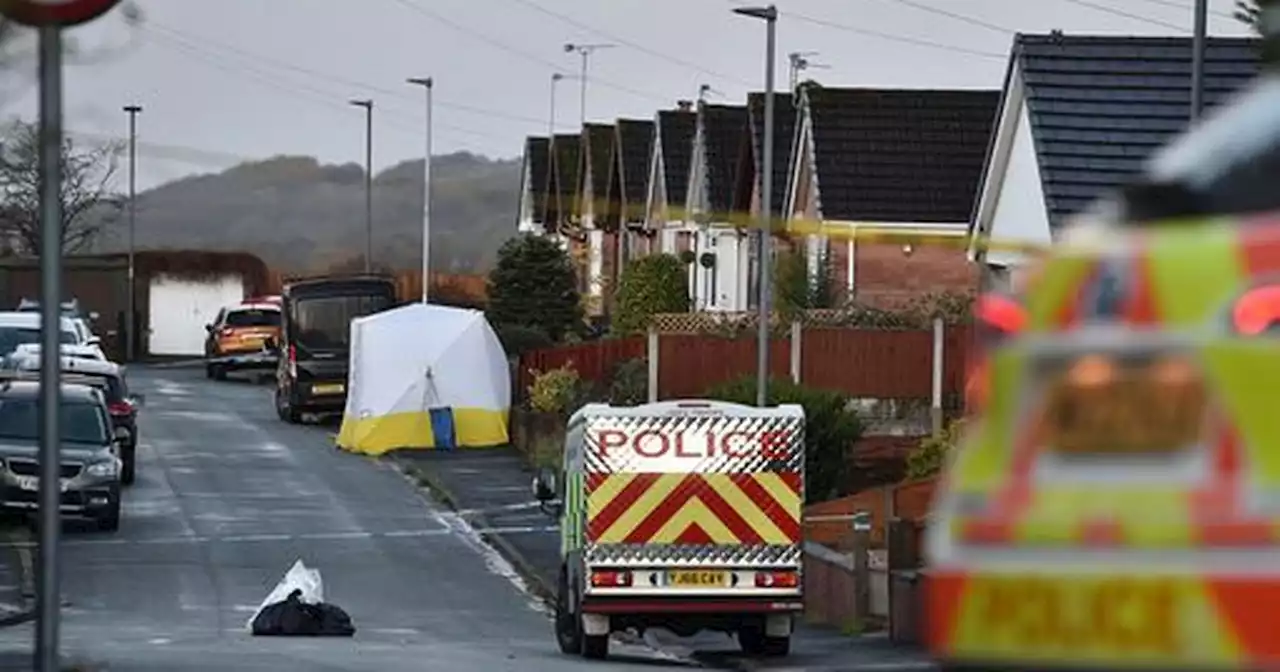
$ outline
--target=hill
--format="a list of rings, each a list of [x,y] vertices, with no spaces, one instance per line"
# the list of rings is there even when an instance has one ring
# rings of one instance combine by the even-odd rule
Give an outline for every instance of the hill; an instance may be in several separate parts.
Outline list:
[[[180,248],[254,252],[275,269],[289,271],[318,270],[362,254],[365,245],[364,172],[359,164],[323,165],[311,157],[283,156],[242,164],[217,174],[197,175],[174,181],[138,194],[136,241],[139,249]],[[492,264],[500,244],[515,233],[520,167],[519,160],[497,160],[464,152],[433,157],[432,271],[454,273],[484,272]],[[378,265],[391,268],[418,268],[421,222],[422,160],[400,163],[374,176],[374,259]],[[123,251],[127,239],[122,222],[94,247],[103,252]]]

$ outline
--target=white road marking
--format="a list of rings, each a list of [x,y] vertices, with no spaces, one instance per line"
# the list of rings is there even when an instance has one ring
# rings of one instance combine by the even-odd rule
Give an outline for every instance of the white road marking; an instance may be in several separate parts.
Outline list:
[[[523,510],[534,509],[540,506],[541,502],[535,501],[524,502],[485,508],[462,509],[455,512],[459,515],[466,516],[505,511],[519,511]]]

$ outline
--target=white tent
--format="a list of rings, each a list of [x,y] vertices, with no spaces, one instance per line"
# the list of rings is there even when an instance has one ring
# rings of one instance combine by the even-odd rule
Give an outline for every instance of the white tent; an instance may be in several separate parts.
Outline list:
[[[496,446],[507,443],[507,419],[510,403],[510,373],[504,349],[482,312],[427,304],[414,304],[351,320],[349,393],[338,443],[342,449],[374,455],[398,448],[439,448]]]

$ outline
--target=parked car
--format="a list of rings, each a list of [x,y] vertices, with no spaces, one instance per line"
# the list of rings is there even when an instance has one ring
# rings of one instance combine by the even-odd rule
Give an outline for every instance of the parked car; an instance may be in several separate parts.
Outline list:
[[[121,429],[112,430],[105,396],[98,388],[78,384],[63,384],[61,389],[62,405],[60,428],[62,511],[65,515],[93,520],[101,531],[114,531],[119,528],[121,512],[121,461],[118,453],[126,433]],[[39,408],[40,382],[27,380],[7,380],[0,384],[0,487],[0,507],[10,511],[30,512],[38,509],[40,467],[38,462]]]
[[[41,339],[40,331],[41,319],[40,314],[26,311],[18,312],[0,312],[0,354],[8,354],[25,344],[39,344]],[[59,340],[62,345],[74,345],[100,346],[100,342],[92,338],[86,340],[72,318],[63,316],[60,321]]]
[[[251,370],[270,371],[277,367],[278,353],[267,347],[267,343],[279,338],[281,323],[280,306],[269,302],[249,300],[220,310],[214,321],[206,326],[205,359],[206,377],[222,381],[228,372]]]
[[[60,354],[64,357],[71,357],[81,359],[87,359],[99,361],[109,361],[100,347],[92,345],[64,344],[60,346]],[[34,357],[38,359],[41,351],[41,345],[37,343],[22,343],[9,356],[15,360],[21,360]]]
[[[138,441],[137,415],[145,400],[144,395],[129,393],[124,366],[107,361],[79,358],[64,355],[61,359],[62,382],[80,384],[96,388],[104,394],[113,429],[126,431],[119,449],[122,463],[121,482],[127,485],[134,482],[136,474],[136,449]],[[41,363],[38,349],[32,355],[13,357],[13,368],[15,377],[30,380],[39,380]]]

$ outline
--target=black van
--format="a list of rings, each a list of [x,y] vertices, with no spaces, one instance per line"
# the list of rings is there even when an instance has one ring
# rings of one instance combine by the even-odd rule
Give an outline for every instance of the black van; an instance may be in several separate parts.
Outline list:
[[[380,276],[347,276],[303,280],[286,284],[282,293],[280,342],[274,344],[280,351],[275,398],[276,409],[280,418],[291,423],[299,422],[303,414],[341,413],[345,408],[349,365],[349,328],[352,319],[391,309],[397,304],[396,286],[391,278]]]

